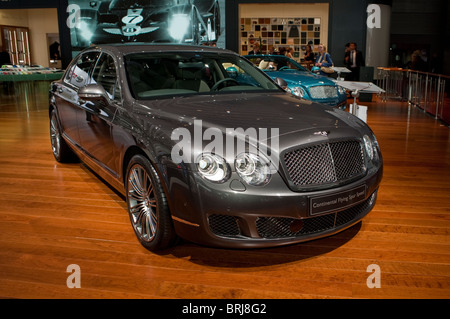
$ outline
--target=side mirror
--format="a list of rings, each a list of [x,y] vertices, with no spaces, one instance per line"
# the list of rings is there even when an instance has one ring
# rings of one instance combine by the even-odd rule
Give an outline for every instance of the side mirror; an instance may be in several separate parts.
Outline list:
[[[285,90],[287,89],[287,84],[285,80],[281,78],[277,77],[276,79],[275,77],[275,81],[279,86]]]
[[[91,102],[93,103],[104,102],[108,101],[108,96],[106,92],[102,86],[97,84],[89,84],[79,89],[78,93],[79,99],[85,102]]]

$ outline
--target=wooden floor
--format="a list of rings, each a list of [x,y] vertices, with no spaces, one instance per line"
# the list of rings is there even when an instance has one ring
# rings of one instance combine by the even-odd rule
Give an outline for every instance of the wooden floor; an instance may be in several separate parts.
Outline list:
[[[51,153],[46,105],[46,86],[33,92],[33,99],[26,98],[16,89],[15,95],[1,95],[0,110],[0,297],[9,298],[287,298],[450,298],[450,130],[418,109],[397,101],[362,103],[369,106],[368,122],[376,134],[384,156],[384,176],[375,208],[362,222],[343,232],[327,238],[282,248],[251,250],[233,250],[215,249],[184,243],[162,254],[150,253],[139,244],[130,225],[124,201],[81,164],[62,165],[55,161]],[[66,282],[70,274],[66,268],[73,263],[80,266],[81,288],[68,289]],[[381,288],[368,288],[367,279],[372,273],[366,270],[371,263],[379,266]]]

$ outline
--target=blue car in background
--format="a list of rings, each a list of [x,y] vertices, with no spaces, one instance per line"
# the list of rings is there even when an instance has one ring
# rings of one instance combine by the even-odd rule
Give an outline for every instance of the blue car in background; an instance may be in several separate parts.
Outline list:
[[[318,75],[311,72],[294,60],[282,55],[245,55],[244,57],[251,61],[255,65],[265,72],[274,80],[277,78],[283,79],[287,84],[287,88],[292,94],[301,98],[309,100],[334,107],[338,107],[344,109],[346,108],[347,98],[346,90],[335,83],[332,79],[325,76]]]

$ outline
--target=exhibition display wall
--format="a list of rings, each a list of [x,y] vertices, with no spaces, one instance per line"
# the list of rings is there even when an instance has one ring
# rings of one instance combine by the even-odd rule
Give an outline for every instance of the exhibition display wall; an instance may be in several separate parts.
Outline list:
[[[267,53],[282,47],[288,47],[293,49],[293,56],[296,60],[300,60],[303,56],[307,44],[310,44],[313,50],[317,52],[317,46],[321,43],[327,45],[328,35],[328,27],[329,5],[326,3],[304,4],[300,3],[294,4],[255,4],[239,4],[240,31],[239,38],[239,53],[245,55],[252,49],[254,42],[259,42],[262,53]]]
[[[225,0],[181,0],[173,1],[161,0],[157,1],[135,0],[92,1],[88,0],[68,0],[68,6],[70,35],[73,52],[72,57],[81,50],[93,44],[142,42],[159,43],[166,43],[203,44],[225,47]]]
[[[324,43],[338,66],[344,57],[344,44],[355,40],[362,51],[365,47],[366,28],[355,28],[355,25],[365,25],[367,1],[353,0],[284,0],[282,4],[267,0],[165,0],[147,1],[115,0],[111,1],[101,0],[92,1],[88,0],[6,0],[0,2],[0,9],[22,9],[55,8],[57,12],[57,23],[59,30],[62,67],[64,69],[75,55],[84,48],[94,43],[115,42],[166,42],[214,45],[244,54],[246,42],[248,51],[251,32],[256,32],[259,24],[260,31],[265,27],[268,32],[279,32],[265,38],[261,35],[261,42],[271,43],[294,47],[296,58],[301,59],[303,50],[304,42]],[[242,32],[247,32],[247,36],[242,36]],[[297,30],[299,37],[295,37]],[[264,23],[260,23],[264,17]]]

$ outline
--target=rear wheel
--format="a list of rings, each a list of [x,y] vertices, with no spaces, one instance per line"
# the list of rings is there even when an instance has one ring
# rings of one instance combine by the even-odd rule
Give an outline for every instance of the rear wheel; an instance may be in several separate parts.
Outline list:
[[[50,135],[52,150],[54,156],[57,161],[63,163],[73,162],[77,160],[76,156],[70,148],[62,137],[59,122],[57,115],[56,110],[52,110],[50,117]]]
[[[127,203],[130,220],[136,235],[139,240],[144,247],[152,251],[158,251],[169,247],[173,245],[177,238],[173,225],[166,197],[160,182],[158,175],[148,159],[141,155],[135,155],[131,160],[128,166],[126,177],[126,191]]]

